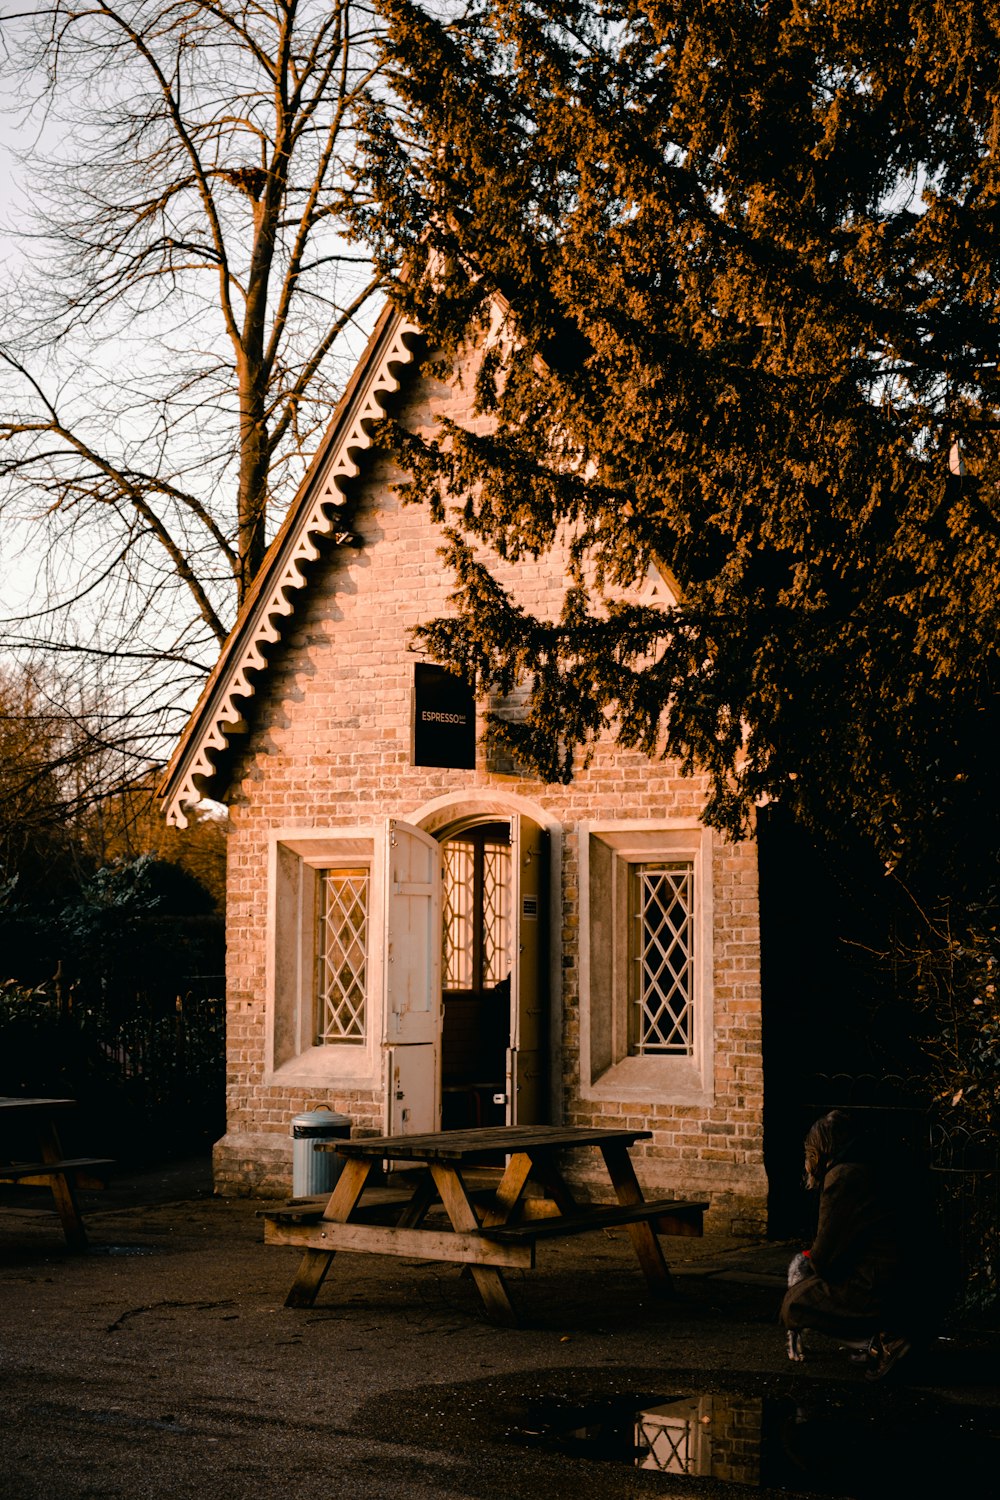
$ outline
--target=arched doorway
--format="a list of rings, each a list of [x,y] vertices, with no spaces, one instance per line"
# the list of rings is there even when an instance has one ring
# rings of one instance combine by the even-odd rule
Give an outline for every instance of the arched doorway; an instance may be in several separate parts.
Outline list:
[[[546,867],[544,830],[520,813],[510,817],[469,820],[438,833],[442,851],[442,953],[441,1116],[443,1129],[537,1122],[545,1115],[545,1039]]]
[[[442,1128],[504,1124],[506,1117],[506,1054],[510,1045],[511,893],[511,841],[508,821],[474,824],[442,840]]]

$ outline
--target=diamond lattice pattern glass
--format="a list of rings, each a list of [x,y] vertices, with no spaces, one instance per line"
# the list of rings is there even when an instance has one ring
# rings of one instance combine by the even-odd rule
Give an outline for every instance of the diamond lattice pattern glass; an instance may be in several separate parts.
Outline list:
[[[443,881],[442,906],[444,951],[444,989],[467,990],[473,986],[474,937],[474,849],[469,843],[449,842],[443,848]]]
[[[484,849],[483,876],[483,987],[496,987],[507,975],[510,968],[510,868],[511,852],[509,846],[487,844]]]
[[[443,847],[443,947],[444,989],[457,991],[496,987],[506,976],[510,967],[510,889],[511,855],[510,846],[475,837],[448,841]]]
[[[632,933],[635,986],[633,998],[631,1051],[636,1054],[663,1053],[691,1055],[693,1048],[692,1008],[693,992],[693,865],[686,863],[654,867],[637,865],[634,872]]]
[[[366,1020],[365,1006],[369,895],[369,871],[362,869],[327,869],[320,872],[317,956],[317,1045],[336,1043],[364,1044]]]

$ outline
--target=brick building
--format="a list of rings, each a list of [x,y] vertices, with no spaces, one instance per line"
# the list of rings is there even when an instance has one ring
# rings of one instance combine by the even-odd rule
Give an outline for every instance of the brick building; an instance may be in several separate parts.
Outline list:
[[[161,789],[168,818],[180,826],[204,796],[228,801],[228,1132],[215,1148],[216,1185],[221,1192],[287,1192],[291,1173],[290,1116],[325,1103],[350,1116],[355,1131],[397,1133],[475,1124],[542,1121],[650,1128],[654,1136],[634,1153],[648,1191],[710,1196],[717,1227],[764,1213],[759,931],[755,848],[729,845],[699,822],[705,787],[672,764],[605,744],[569,786],[549,786],[492,757],[473,729],[472,709],[413,649],[411,627],[449,610],[437,528],[423,507],[404,505],[393,490],[401,475],[373,438],[373,425],[389,402],[402,422],[420,430],[442,415],[469,422],[469,370],[442,381],[420,362],[417,330],[386,308],[178,746]],[[559,559],[496,566],[535,611],[561,603]],[[670,599],[669,581],[652,573],[635,584],[642,597]]]

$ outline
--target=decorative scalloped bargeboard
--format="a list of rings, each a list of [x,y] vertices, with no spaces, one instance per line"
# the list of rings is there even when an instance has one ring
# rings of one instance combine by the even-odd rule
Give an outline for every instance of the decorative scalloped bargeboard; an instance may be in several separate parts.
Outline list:
[[[229,734],[243,722],[244,715],[236,700],[252,699],[255,689],[253,674],[267,668],[263,648],[279,640],[281,621],[293,612],[296,594],[307,584],[303,566],[319,557],[318,538],[348,539],[341,510],[347,499],[344,482],[359,475],[359,464],[354,456],[372,447],[372,426],[386,414],[379,397],[397,392],[401,381],[393,371],[412,362],[415,351],[406,343],[420,333],[418,326],[399,315],[381,356],[357,395],[346,431],[329,456],[319,475],[307,481],[311,500],[281,549],[284,559],[279,573],[272,578],[251,607],[250,620],[237,622],[239,628],[250,632],[239,654],[226,666],[223,682],[214,685],[215,708],[187,749],[188,767],[165,808],[167,823],[184,829],[188,823],[187,813],[203,798],[199,783],[213,775],[213,757],[226,749]]]

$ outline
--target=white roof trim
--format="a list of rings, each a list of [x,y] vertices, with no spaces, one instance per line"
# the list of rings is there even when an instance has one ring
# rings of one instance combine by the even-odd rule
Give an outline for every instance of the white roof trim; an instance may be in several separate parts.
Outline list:
[[[256,689],[252,674],[267,668],[262,648],[279,640],[281,620],[294,612],[296,594],[307,584],[302,565],[315,560],[320,553],[314,537],[349,537],[338,511],[347,498],[342,482],[358,476],[360,466],[352,455],[368,449],[374,441],[369,427],[385,415],[379,396],[396,392],[401,382],[392,371],[413,361],[414,353],[405,340],[419,334],[417,325],[401,317],[356,399],[348,427],[316,475],[307,476],[304,485],[311,497],[289,538],[284,539],[282,550],[288,552],[279,574],[268,581],[268,589],[251,605],[249,637],[226,670],[225,686],[211,714],[185,748],[186,768],[164,807],[167,823],[184,829],[188,823],[187,812],[205,796],[199,783],[214,776],[213,755],[225,751],[230,732],[243,723],[243,712],[236,701],[252,698]],[[221,684],[212,685],[216,694]]]

